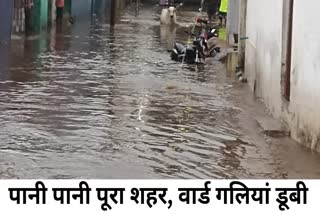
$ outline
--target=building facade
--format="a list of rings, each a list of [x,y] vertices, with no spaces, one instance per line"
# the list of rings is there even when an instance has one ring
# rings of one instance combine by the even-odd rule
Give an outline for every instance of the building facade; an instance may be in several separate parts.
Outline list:
[[[12,18],[13,2],[10,0],[4,0],[0,1],[0,46],[1,44],[3,45],[8,42],[9,39],[11,34],[11,29],[12,21],[11,16]]]
[[[13,6],[13,2],[10,0],[1,0],[0,3],[0,80],[4,77],[7,72],[9,60],[9,51],[11,36],[11,29],[12,25],[11,21],[12,21],[11,17],[12,17]]]
[[[246,36],[247,36],[245,52],[245,71],[250,86],[257,96],[261,97],[269,108],[273,115],[280,119],[287,125],[291,132],[292,137],[311,149],[316,150],[320,152],[320,108],[317,107],[320,103],[320,62],[319,58],[320,54],[320,30],[317,26],[318,22],[320,6],[320,1],[316,0],[247,0],[247,4],[246,17],[240,21],[246,21]]]

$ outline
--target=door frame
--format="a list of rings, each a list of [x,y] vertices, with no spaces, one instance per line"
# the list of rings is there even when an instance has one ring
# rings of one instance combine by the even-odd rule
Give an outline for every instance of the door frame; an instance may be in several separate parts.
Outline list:
[[[281,83],[282,95],[285,100],[289,102],[290,101],[291,93],[291,76],[292,52],[292,48],[293,28],[293,24],[294,0],[283,0],[283,19],[282,40],[282,60],[281,79]]]

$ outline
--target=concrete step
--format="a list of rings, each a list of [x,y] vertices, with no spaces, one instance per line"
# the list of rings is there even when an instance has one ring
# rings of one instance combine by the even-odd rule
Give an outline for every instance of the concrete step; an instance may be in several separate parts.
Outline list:
[[[290,133],[287,129],[287,128],[282,125],[281,122],[271,117],[263,116],[256,116],[255,119],[257,123],[262,130],[263,133],[268,136],[274,138],[278,138],[287,137],[291,134]]]

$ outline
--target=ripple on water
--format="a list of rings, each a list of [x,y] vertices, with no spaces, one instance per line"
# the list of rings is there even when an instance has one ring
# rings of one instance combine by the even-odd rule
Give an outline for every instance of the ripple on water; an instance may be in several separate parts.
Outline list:
[[[75,35],[72,30],[59,37],[56,49],[52,46],[40,54],[31,52],[23,53],[33,56],[11,65],[10,76],[0,78],[0,177],[39,178],[77,178],[81,177],[100,178],[218,178],[235,177],[236,173],[243,174],[241,166],[241,156],[249,146],[240,142],[241,134],[237,129],[237,115],[241,111],[228,102],[228,94],[225,86],[231,84],[225,79],[216,80],[215,76],[221,65],[207,66],[198,70],[193,67],[183,65],[170,61],[166,48],[162,43],[158,22],[153,19],[153,10],[146,8],[140,12],[143,19],[136,19],[130,12],[124,18],[135,22],[124,22],[111,30],[109,25],[93,23],[87,35]],[[54,44],[54,38],[47,39]]]

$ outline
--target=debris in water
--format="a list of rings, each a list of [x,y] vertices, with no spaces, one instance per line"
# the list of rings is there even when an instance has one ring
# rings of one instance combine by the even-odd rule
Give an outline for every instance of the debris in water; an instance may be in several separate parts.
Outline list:
[[[170,87],[170,85],[165,88],[168,90],[172,90],[177,89],[177,86],[173,86],[171,85]]]

